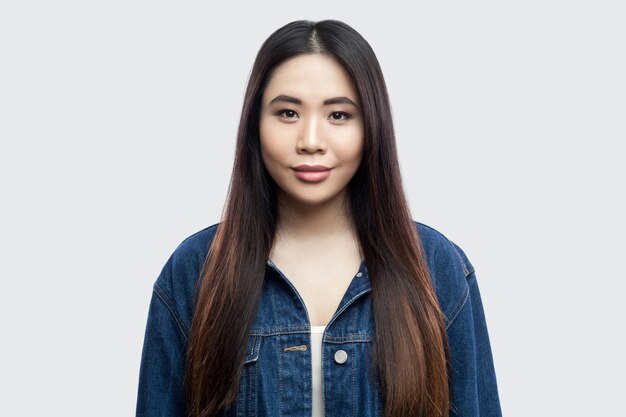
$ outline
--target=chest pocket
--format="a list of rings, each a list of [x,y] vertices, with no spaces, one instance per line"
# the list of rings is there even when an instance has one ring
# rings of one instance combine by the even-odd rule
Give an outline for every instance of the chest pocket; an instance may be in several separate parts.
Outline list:
[[[258,380],[259,366],[258,361],[262,336],[256,335],[250,335],[248,342],[248,347],[240,380],[239,389],[237,397],[236,408],[226,415],[241,417],[246,417],[257,416],[258,404]]]

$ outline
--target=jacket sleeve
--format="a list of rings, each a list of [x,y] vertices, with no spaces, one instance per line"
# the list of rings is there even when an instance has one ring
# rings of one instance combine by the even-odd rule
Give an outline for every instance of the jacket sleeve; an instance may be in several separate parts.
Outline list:
[[[467,287],[462,306],[449,324],[447,329],[450,349],[450,363],[452,394],[452,409],[451,416],[466,417],[502,417],[494,365],[487,326],[479,289],[474,269],[463,252],[456,247],[465,263]]]
[[[156,282],[154,286],[149,310],[143,345],[139,376],[139,382],[136,409],[136,417],[182,417],[186,416],[183,386],[183,376],[186,340],[186,336],[180,321],[166,292]]]

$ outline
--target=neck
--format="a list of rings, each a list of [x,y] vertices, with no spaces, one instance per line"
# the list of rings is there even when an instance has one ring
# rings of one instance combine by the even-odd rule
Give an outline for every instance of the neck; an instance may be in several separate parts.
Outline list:
[[[349,210],[349,201],[347,198],[345,188],[341,193],[334,198],[322,204],[312,206],[299,203],[285,195],[280,189],[278,195],[279,217],[277,229],[277,237],[284,236],[292,237],[323,238],[353,232],[353,227]]]

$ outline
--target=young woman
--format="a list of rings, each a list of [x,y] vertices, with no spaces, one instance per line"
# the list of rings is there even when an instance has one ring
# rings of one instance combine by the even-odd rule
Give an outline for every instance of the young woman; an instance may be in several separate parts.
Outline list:
[[[412,219],[402,188],[388,95],[379,64],[367,41],[352,28],[336,19],[316,22],[294,21],[277,30],[264,42],[255,61],[245,96],[228,199],[221,221],[188,237],[177,247],[154,284],[143,348],[137,406],[137,416],[341,416],[366,417],[373,416],[501,416],[498,393],[488,334],[474,269],[464,252],[438,231]]]

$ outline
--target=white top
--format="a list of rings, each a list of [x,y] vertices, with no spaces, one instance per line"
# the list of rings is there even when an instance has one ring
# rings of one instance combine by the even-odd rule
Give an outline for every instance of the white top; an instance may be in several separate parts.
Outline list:
[[[321,358],[321,348],[323,332],[326,326],[311,326],[311,346],[312,368],[312,417],[324,417],[324,412],[322,398],[322,381]]]

